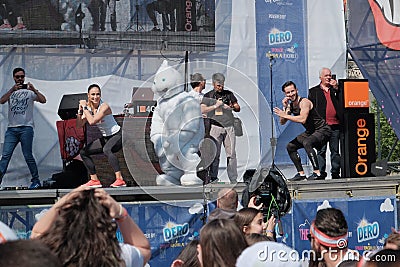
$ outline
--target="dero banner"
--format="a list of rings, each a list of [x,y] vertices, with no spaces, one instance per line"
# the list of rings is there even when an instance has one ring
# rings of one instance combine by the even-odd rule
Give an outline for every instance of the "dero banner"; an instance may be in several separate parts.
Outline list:
[[[348,238],[347,243],[349,248],[358,251],[362,256],[365,251],[369,251],[379,249],[383,247],[385,240],[391,232],[391,227],[397,228],[397,203],[394,196],[386,197],[373,197],[365,198],[343,199],[312,200],[306,201],[297,200],[293,201],[292,230],[287,238],[293,240],[294,248],[298,251],[301,256],[308,257],[308,252],[311,248],[307,235],[309,232],[311,224],[318,210],[331,207],[339,209],[344,213],[348,226]]]
[[[273,106],[281,106],[281,100],[284,96],[281,87],[284,82],[291,80],[296,84],[299,90],[299,94],[304,97],[308,96],[307,79],[307,61],[305,29],[305,22],[304,18],[306,13],[304,1],[294,0],[256,0],[256,34],[258,66],[258,80],[259,88],[267,100],[268,104],[273,103]],[[280,162],[285,161],[284,158],[288,159],[285,147],[287,143],[283,144],[278,143],[276,158]],[[292,135],[295,131],[293,127],[301,128],[301,125],[291,125],[283,129],[278,129],[275,133],[275,138],[287,131]],[[271,77],[272,79],[272,96],[271,93]]]

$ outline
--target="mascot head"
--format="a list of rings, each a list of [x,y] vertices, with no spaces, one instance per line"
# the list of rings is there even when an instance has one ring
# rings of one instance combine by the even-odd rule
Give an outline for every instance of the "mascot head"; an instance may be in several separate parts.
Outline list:
[[[183,91],[183,80],[181,74],[174,68],[168,65],[168,61],[164,60],[155,75],[154,80],[152,87],[152,91],[160,96],[168,98],[174,95]]]

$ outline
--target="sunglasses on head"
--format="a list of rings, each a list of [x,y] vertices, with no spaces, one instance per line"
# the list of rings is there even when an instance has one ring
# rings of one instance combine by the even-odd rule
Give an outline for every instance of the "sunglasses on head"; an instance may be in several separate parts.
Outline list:
[[[17,79],[23,78],[26,76],[24,75],[15,75],[14,77]]]

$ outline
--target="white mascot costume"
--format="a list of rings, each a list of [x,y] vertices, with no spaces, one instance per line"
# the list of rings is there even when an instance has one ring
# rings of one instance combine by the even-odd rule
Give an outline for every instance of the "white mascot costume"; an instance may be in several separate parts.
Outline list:
[[[156,181],[157,185],[200,185],[204,182],[196,176],[196,168],[200,161],[200,158],[198,154],[200,141],[204,138],[204,126],[199,102],[184,91],[183,80],[179,72],[168,64],[165,59],[155,75],[154,82],[152,88],[153,92],[158,96],[157,105],[153,113],[150,137],[154,145],[155,151],[159,159],[160,167],[164,173],[157,176]]]

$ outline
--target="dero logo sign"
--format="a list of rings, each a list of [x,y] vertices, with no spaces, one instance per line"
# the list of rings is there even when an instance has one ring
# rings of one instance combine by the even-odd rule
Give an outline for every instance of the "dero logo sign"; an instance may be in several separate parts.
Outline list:
[[[269,45],[275,45],[289,43],[292,41],[292,33],[289,31],[282,32],[277,29],[273,29],[269,34]]]
[[[367,221],[363,220],[357,228],[357,234],[358,242],[362,242],[377,238],[378,238],[379,234],[379,226],[378,222],[368,223]]]
[[[163,236],[165,241],[169,241],[173,239],[175,239],[179,237],[186,236],[189,232],[189,225],[190,224],[186,223],[182,225],[178,225],[173,223],[168,223],[166,227],[163,230]]]

